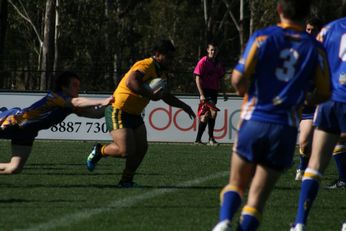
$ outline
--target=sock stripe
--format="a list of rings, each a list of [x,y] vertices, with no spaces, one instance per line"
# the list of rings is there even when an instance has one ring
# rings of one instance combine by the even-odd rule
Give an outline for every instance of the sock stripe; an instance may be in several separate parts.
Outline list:
[[[306,169],[304,173],[303,180],[310,179],[314,180],[319,181],[322,179],[322,174],[317,171],[310,168],[309,168],[307,169]]]
[[[306,151],[304,149],[300,148],[299,149],[299,155],[303,157],[308,157],[310,153],[306,153]]]
[[[346,145],[336,145],[333,151],[333,155],[337,155],[339,154],[346,153]]]
[[[242,217],[244,215],[249,215],[254,217],[259,221],[261,221],[262,217],[262,214],[261,213],[256,210],[258,209],[248,206],[244,206],[243,210],[242,208],[242,214],[241,212]]]
[[[240,198],[242,198],[243,192],[238,186],[228,184],[228,185],[225,186],[222,190],[220,194],[220,201],[222,205],[223,201],[223,198],[225,193],[232,191],[237,193],[238,195],[239,193]]]
[[[101,154],[104,158],[105,154],[104,150],[106,146],[106,145],[105,144],[101,146]]]

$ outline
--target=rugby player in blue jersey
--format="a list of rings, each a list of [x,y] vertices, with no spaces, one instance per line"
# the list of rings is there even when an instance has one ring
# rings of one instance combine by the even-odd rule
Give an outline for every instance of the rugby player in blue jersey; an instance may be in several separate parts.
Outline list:
[[[291,230],[294,231],[304,230],[310,210],[319,190],[319,186],[322,175],[328,164],[332,155],[334,148],[338,141],[340,136],[343,141],[346,137],[346,49],[346,17],[334,21],[325,26],[321,31],[318,38],[326,49],[331,71],[332,95],[330,100],[318,106],[314,122],[315,128],[312,147],[312,151],[308,166],[304,173],[296,217],[295,222]],[[343,15],[346,16],[346,5],[343,6]]]
[[[330,97],[329,68],[324,49],[314,38],[305,32],[304,23],[305,16],[309,15],[311,2],[306,0],[278,0],[277,9],[281,23],[276,26],[271,26],[255,32],[249,39],[244,53],[232,74],[232,85],[240,96],[245,96],[236,141],[233,147],[233,152],[230,170],[229,184],[225,186],[221,193],[221,204],[219,220],[218,224],[214,227],[213,231],[230,230],[232,220],[236,212],[241,205],[244,193],[248,189],[248,198],[241,212],[241,217],[237,230],[256,230],[260,224],[263,210],[273,188],[280,176],[287,168],[291,167],[297,139],[297,128],[299,124],[299,111],[303,104],[317,104],[326,100]]]
[[[69,72],[64,72],[56,78],[54,90],[49,92],[41,99],[25,109],[15,108],[0,111],[0,139],[11,139],[11,146],[12,156],[9,162],[5,163],[0,163],[0,174],[11,174],[20,173],[31,152],[33,143],[40,130],[49,128],[54,125],[59,123],[65,119],[69,114],[74,113],[80,116],[95,118],[102,118],[104,115],[104,107],[113,101],[113,96],[106,99],[90,99],[78,96],[80,85],[80,79],[75,73]]]

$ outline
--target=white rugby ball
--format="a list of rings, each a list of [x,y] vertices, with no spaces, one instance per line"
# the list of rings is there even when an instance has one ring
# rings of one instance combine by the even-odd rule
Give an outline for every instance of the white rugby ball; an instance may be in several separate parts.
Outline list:
[[[149,89],[153,91],[155,91],[161,88],[164,89],[167,87],[167,81],[166,79],[158,78],[153,78],[155,79],[151,79],[145,82],[144,81],[144,86]]]

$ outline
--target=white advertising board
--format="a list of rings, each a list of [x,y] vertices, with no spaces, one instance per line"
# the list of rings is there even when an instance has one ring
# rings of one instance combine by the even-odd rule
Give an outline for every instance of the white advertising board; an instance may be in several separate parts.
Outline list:
[[[161,101],[152,101],[146,108],[144,114],[144,120],[146,125],[149,141],[160,142],[193,142],[196,136],[198,125],[197,119],[191,120],[185,112],[178,108],[173,108]],[[39,132],[38,139],[56,139],[79,140],[111,140],[107,131],[104,119],[92,119],[80,117],[72,114],[59,124],[48,129]],[[221,143],[233,143],[240,112],[241,98],[234,97],[226,101],[219,97],[217,106],[220,108],[215,127],[214,135],[216,140]],[[0,107],[5,107],[9,108],[16,107],[27,107],[45,95],[42,93],[20,93],[2,92],[0,95]],[[178,98],[191,106],[196,112],[199,102],[198,97],[178,96]],[[107,95],[102,95],[80,94],[84,97],[99,98],[109,97]],[[203,141],[207,141],[208,137],[207,128],[203,136]]]

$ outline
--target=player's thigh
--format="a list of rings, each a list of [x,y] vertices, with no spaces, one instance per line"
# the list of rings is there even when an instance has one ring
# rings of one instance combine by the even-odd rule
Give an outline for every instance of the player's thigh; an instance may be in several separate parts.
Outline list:
[[[323,173],[328,164],[335,146],[339,138],[339,135],[331,133],[329,133],[319,129],[316,129],[314,132],[313,142],[312,147],[312,151],[308,166],[308,167]]]
[[[131,128],[119,128],[121,129],[117,129],[110,132],[113,141],[118,147],[120,152],[122,153],[131,154],[129,153],[134,153],[136,149],[136,140],[134,130]]]
[[[300,123],[300,127],[299,144],[302,145],[308,145],[312,143],[312,138],[314,129],[313,124],[313,120],[302,120]]]
[[[257,165],[256,170],[256,172],[254,176],[249,190],[248,197],[247,205],[255,208],[261,212],[262,212],[266,202],[270,195],[270,194],[279,178],[281,174],[281,171],[278,171],[261,165]]]
[[[26,162],[31,152],[32,148],[32,146],[30,145],[23,145],[13,144],[12,143],[11,148],[12,155],[10,163],[13,167],[18,168],[22,168]]]
[[[213,120],[214,119],[217,117],[217,111],[210,109],[210,116]]]
[[[240,157],[237,153],[233,152],[231,161],[230,176],[229,180],[230,179],[229,183],[232,185],[236,186],[242,190],[243,191],[247,188],[251,180],[254,173],[255,167],[255,165],[246,161]]]

